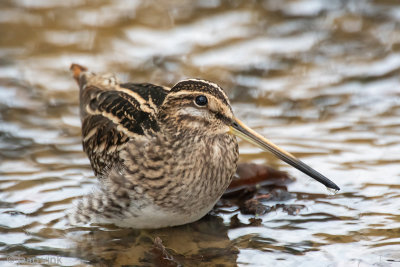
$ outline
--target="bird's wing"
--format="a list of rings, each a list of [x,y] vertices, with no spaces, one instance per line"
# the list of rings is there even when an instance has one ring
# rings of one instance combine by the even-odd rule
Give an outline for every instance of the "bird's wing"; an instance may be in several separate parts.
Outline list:
[[[130,139],[136,139],[145,138],[160,129],[156,118],[158,110],[168,92],[167,88],[150,84],[140,84],[128,83],[120,84],[115,77],[108,75],[96,75],[88,72],[82,67],[74,65],[70,68],[74,71],[74,76],[80,87],[80,104],[82,127],[83,147],[88,156],[95,174],[100,177],[106,176],[111,168],[120,163],[119,153]],[[83,69],[77,71],[78,67]]]

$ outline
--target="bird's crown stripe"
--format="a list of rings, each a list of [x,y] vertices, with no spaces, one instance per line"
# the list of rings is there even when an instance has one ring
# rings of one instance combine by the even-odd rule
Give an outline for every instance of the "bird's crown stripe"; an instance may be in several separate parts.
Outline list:
[[[181,83],[189,82],[187,83],[194,82],[198,82],[206,84],[218,90],[224,97],[224,98],[228,98],[224,90],[218,85],[209,81],[200,79],[187,79],[182,81],[178,82]]]

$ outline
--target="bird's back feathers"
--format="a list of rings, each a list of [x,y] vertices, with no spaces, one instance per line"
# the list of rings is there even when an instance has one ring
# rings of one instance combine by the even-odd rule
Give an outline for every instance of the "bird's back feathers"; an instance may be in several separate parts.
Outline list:
[[[78,65],[74,64],[71,68],[80,87],[80,103],[82,126],[83,147],[89,158],[92,166],[96,175],[101,177],[106,175],[113,166],[114,162],[119,162],[119,152],[131,138],[138,138],[153,133],[159,130],[159,126],[156,118],[159,106],[162,104],[168,92],[169,88],[146,83],[126,83],[120,84],[114,76],[106,75],[97,75],[86,71],[86,69]]]

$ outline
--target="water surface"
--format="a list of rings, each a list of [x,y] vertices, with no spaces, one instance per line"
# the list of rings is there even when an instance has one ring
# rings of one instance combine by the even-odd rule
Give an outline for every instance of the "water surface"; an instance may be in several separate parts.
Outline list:
[[[63,265],[129,265],[150,266],[157,262],[153,241],[158,235],[176,261],[188,266],[215,264],[253,266],[391,266],[400,265],[400,7],[397,1],[338,0],[264,1],[215,0],[211,1],[97,1],[5,0],[0,3],[0,248],[4,266],[21,261],[55,259]],[[241,160],[270,165],[288,172],[296,181],[280,189],[286,197],[261,202],[274,209],[262,216],[244,215],[230,199],[221,201],[211,215],[191,225],[151,231],[141,231],[104,226],[89,228],[68,227],[63,217],[74,200],[91,191],[96,182],[81,145],[77,87],[67,69],[72,62],[80,63],[97,72],[115,72],[124,81],[147,82],[171,85],[183,78],[196,77],[211,80],[221,85],[229,94],[236,116],[261,133],[335,181],[341,188],[340,192],[333,194],[311,179],[268,154],[240,141]],[[299,207],[298,212],[288,212],[281,204]]]

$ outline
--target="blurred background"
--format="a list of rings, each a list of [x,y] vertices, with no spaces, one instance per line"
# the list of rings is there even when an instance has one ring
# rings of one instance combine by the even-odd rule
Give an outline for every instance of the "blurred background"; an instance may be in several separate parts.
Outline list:
[[[237,0],[105,1],[1,0],[0,7],[0,256],[5,265],[18,263],[18,259],[43,259],[57,256],[65,266],[92,264],[148,266],[156,262],[152,240],[159,235],[178,261],[188,266],[210,265],[289,266],[400,266],[400,3],[395,0],[265,0],[255,1]],[[86,157],[82,151],[78,110],[78,89],[69,72],[69,65],[74,62],[87,66],[91,71],[116,73],[122,81],[147,82],[171,86],[181,79],[190,77],[210,80],[219,84],[227,91],[237,117],[336,182],[342,189],[335,195],[303,174],[250,145],[240,141],[241,161],[267,164],[288,172],[296,181],[285,188],[284,198],[264,203],[276,209],[259,216],[241,214],[237,206],[220,204],[211,216],[191,225],[156,231],[139,231],[109,227],[91,228],[72,228],[65,224],[64,215],[74,199],[90,191],[96,182]],[[294,214],[279,208],[281,203],[303,207]]]

